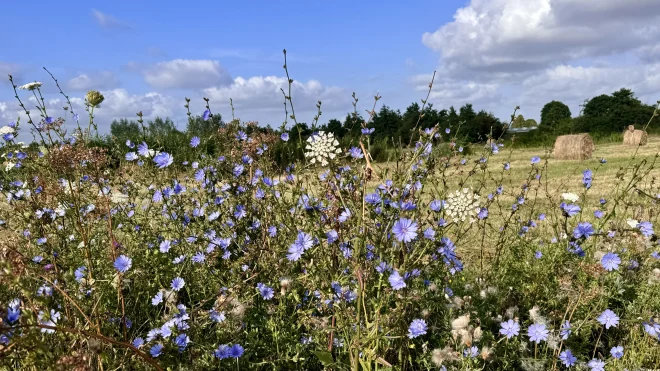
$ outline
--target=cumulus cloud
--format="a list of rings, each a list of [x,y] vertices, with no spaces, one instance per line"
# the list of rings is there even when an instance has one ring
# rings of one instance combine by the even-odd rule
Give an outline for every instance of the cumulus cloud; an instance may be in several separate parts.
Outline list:
[[[212,60],[200,60],[177,59],[170,61],[162,62],[140,69],[143,75],[145,80],[150,86],[163,89],[178,88],[208,88],[217,85],[226,85],[232,83],[232,79],[226,70],[222,67],[218,61]],[[139,68],[133,66],[130,68]]]
[[[224,105],[228,105],[231,97],[236,108],[263,110],[283,110],[284,97],[281,89],[288,93],[288,85],[286,77],[266,76],[256,76],[247,79],[240,77],[236,78],[231,85],[209,88],[204,90],[205,96]],[[306,82],[293,81],[291,94],[294,106],[297,110],[306,111],[314,110],[318,100],[322,101],[322,107],[330,109],[350,105],[350,95],[346,95],[343,89],[336,87],[328,87],[315,80],[310,80]]]
[[[95,9],[92,9],[92,14],[95,19],[99,25],[104,28],[111,29],[130,29],[131,27],[127,23],[116,18],[110,15]]]
[[[616,0],[471,0],[466,6],[457,10],[452,21],[422,35],[422,43],[439,54],[438,81],[431,96],[432,100],[443,102],[457,99],[469,102],[482,100],[486,103],[491,99],[505,103],[496,113],[501,117],[508,117],[509,106],[521,105],[526,115],[537,116],[543,104],[555,99],[564,101],[578,112],[577,106],[585,99],[601,94],[610,93],[623,87],[631,88],[641,98],[653,103],[660,91],[658,77],[660,61],[660,2],[656,0],[630,0],[625,2]],[[425,90],[428,81],[417,81],[418,89]]]
[[[541,74],[525,79],[522,84],[523,90],[522,98],[523,104],[528,103],[532,104],[555,99],[567,101],[570,105],[573,112],[579,112],[578,105],[586,98],[592,97],[603,94],[609,94],[623,87],[632,89],[639,98],[648,103],[653,103],[660,98],[658,88],[660,84],[660,63],[642,65],[636,68],[631,68],[627,66],[589,66],[591,67],[562,65],[546,70]]]
[[[132,94],[124,89],[101,90],[106,99],[99,108],[94,111],[95,121],[99,127],[99,132],[108,133],[111,120],[123,118],[137,119],[136,113],[141,111],[146,120],[158,117],[184,118],[185,114],[183,110],[183,98],[180,99],[154,92],[142,94]],[[19,106],[17,101],[13,100],[0,101],[0,123],[14,121],[19,117],[23,127],[28,126],[26,114]],[[71,118],[71,113],[62,109],[67,105],[65,101],[56,95],[46,98],[46,107],[49,114],[54,117],[62,117],[67,119],[66,127],[70,130],[77,126]],[[84,105],[84,93],[70,97],[74,112],[79,115],[81,125],[87,126],[88,120]],[[39,119],[33,97],[29,97],[23,101],[31,113],[33,121]]]
[[[457,108],[467,103],[472,103],[477,108],[493,108],[501,101],[502,97],[498,89],[500,85],[489,82],[482,83],[472,80],[458,80],[448,79],[436,76],[429,97],[429,101],[433,103],[439,103],[441,107],[446,107],[453,106]],[[433,75],[417,75],[410,78],[416,89],[420,94],[425,94],[428,90]]]
[[[202,98],[207,96],[213,111],[226,116],[231,114],[228,101],[232,97],[236,111],[236,116],[244,120],[258,121],[264,124],[280,124],[284,117],[283,98],[280,88],[287,89],[287,81],[285,77],[268,76],[264,77],[257,76],[246,79],[238,77],[230,85],[213,87],[198,91],[188,96],[191,100],[190,106],[193,114],[202,114],[205,103]],[[185,128],[186,114],[184,95],[150,92],[142,94],[131,93],[125,89],[100,89],[106,99],[94,113],[100,132],[107,133],[112,120],[121,118],[136,119],[136,113],[141,111],[146,121],[158,117],[171,117],[181,129]],[[341,112],[338,117],[343,116],[350,107],[350,95],[336,87],[328,87],[315,80],[304,82],[295,81],[292,85],[292,95],[299,121],[309,121],[314,114],[318,99],[323,102],[324,117],[328,116],[332,117],[333,110]],[[0,101],[0,123],[13,121],[20,116],[22,124],[27,122],[25,115],[16,101]],[[49,115],[66,117],[66,113],[62,108],[66,103],[56,94],[46,97],[46,103]],[[74,111],[79,114],[81,125],[87,125],[87,119],[84,107],[84,92],[70,96]],[[36,112],[34,98],[27,97],[24,101],[29,110]],[[73,129],[76,125],[69,119],[67,128]]]
[[[142,94],[132,94],[124,89],[102,90],[105,99],[100,109],[95,110],[95,117],[107,118],[110,121],[115,118],[137,118],[136,113],[141,111],[146,119],[167,116],[171,117],[175,116],[181,112],[178,107],[183,107],[182,101],[171,96],[153,92]],[[83,96],[72,99],[72,102],[79,112],[84,104]]]
[[[460,9],[455,13],[453,21],[442,26],[434,32],[424,34],[421,39],[426,46],[440,53],[443,62],[459,72],[458,66],[463,66],[463,71],[474,70],[504,72],[536,70],[557,63],[584,58],[600,57],[634,50],[655,40],[660,33],[660,29],[654,26],[660,19],[660,2],[653,0],[632,0],[623,2],[616,0],[472,0],[468,6]]]
[[[86,91],[92,89],[98,90],[111,89],[116,87],[120,84],[118,79],[111,71],[99,71],[101,72],[88,73],[84,73],[70,79],[67,83],[68,89],[72,91]]]

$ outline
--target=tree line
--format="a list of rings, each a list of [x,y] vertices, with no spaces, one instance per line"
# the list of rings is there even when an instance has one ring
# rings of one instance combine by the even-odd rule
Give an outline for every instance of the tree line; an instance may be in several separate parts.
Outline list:
[[[437,124],[443,130],[447,127],[460,145],[483,142],[491,135],[496,138],[505,133],[510,121],[504,122],[485,110],[476,111],[472,104],[468,103],[457,109],[452,106],[447,109],[436,109],[431,103],[424,106],[413,102],[403,112],[385,105],[375,112],[368,125],[375,130],[370,138],[375,157],[385,157],[390,149],[411,143],[419,129],[431,128]],[[536,127],[532,133],[516,134],[518,140],[530,144],[550,143],[558,135],[582,132],[605,136],[615,132],[620,133],[629,125],[643,126],[653,114],[654,107],[640,101],[630,89],[622,88],[609,95],[605,94],[586,99],[578,116],[573,117],[570,109],[565,103],[553,100],[544,105],[540,113],[540,122],[525,118],[521,115],[514,116],[510,123],[513,128]],[[202,138],[210,136],[227,125],[220,114],[214,114],[206,121],[200,116],[190,115],[185,130],[179,130],[170,118],[156,118],[144,124],[138,120],[119,119],[111,122],[110,135],[98,139],[106,145],[129,140],[136,142],[146,139],[159,143],[175,152],[183,146],[194,136]],[[291,138],[306,138],[316,131],[321,130],[332,133],[345,145],[355,142],[360,135],[365,117],[354,112],[346,114],[345,120],[331,119],[321,125],[309,125],[303,122],[289,125],[286,130]],[[281,132],[269,126],[250,126],[249,131],[280,136]],[[216,141],[205,141],[202,149],[211,153],[218,150]],[[280,149],[282,160],[293,160]],[[302,148],[290,156],[302,156]]]

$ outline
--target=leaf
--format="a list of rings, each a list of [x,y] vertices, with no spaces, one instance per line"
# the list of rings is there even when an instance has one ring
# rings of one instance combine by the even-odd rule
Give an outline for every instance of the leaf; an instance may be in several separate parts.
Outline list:
[[[334,361],[330,352],[312,351],[315,355],[324,366],[326,366],[330,365],[334,363]]]
[[[376,362],[386,367],[387,367],[391,368],[392,366],[391,364],[381,357],[377,357],[376,360]]]

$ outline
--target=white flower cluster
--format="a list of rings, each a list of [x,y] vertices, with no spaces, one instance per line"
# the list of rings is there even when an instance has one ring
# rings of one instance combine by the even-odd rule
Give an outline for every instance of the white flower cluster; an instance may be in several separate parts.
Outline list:
[[[35,82],[37,81],[29,83],[28,83],[19,87],[20,90],[34,90],[42,86],[42,83],[40,82]]]
[[[10,133],[14,133],[15,131],[16,130],[12,127],[6,125],[1,127],[0,128],[0,135],[8,134]]]
[[[129,198],[129,196],[122,193],[117,192],[113,192],[111,195],[111,202],[117,204],[122,204],[127,202]]]
[[[480,209],[479,200],[479,195],[477,195],[467,188],[462,188],[464,189],[449,194],[445,204],[447,214],[451,217],[453,222],[464,222],[467,220],[471,223],[476,221],[475,217],[478,213]]]
[[[319,163],[323,166],[328,166],[328,160],[334,159],[342,151],[338,148],[339,142],[334,137],[333,133],[326,133],[322,131],[308,138],[307,141],[305,157],[310,158],[311,164]]]
[[[576,202],[579,200],[579,196],[573,193],[562,193],[562,199],[567,201]]]

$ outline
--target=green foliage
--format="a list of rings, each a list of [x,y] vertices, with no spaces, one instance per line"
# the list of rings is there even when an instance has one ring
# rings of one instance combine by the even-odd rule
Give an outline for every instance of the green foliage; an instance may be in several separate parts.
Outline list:
[[[552,128],[557,125],[563,121],[571,118],[571,112],[568,106],[561,102],[553,100],[545,105],[544,106],[541,111],[541,121],[539,125]]]
[[[511,125],[512,128],[521,128],[526,127],[526,121],[523,116],[522,114],[519,114],[513,121]]]
[[[126,140],[130,140],[134,142],[138,141],[142,136],[142,129],[136,121],[124,119],[118,120],[113,120],[110,126],[110,135],[120,142],[125,142]]]
[[[221,128],[225,127],[225,124],[222,120],[222,116],[219,114],[213,114],[208,120],[204,120],[202,116],[191,116],[188,121],[186,129],[187,133],[192,136],[207,137],[217,132]]]
[[[342,125],[341,121],[340,121],[336,119],[331,119],[323,129],[328,132],[334,133],[335,137],[342,138],[344,137],[348,130]]]
[[[576,128],[583,131],[609,133],[616,132],[621,132],[630,125],[644,125],[653,112],[654,107],[649,105],[643,104],[640,100],[636,98],[631,90],[623,88],[609,95],[599,95],[589,100],[586,104],[580,120],[575,123]]]

